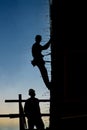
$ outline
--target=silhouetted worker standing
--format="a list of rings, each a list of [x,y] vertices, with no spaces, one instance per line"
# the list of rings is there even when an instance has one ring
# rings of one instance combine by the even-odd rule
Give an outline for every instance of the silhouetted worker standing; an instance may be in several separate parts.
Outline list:
[[[50,89],[50,84],[48,75],[47,70],[45,66],[45,61],[43,59],[44,55],[41,54],[42,50],[45,50],[49,48],[51,41],[50,39],[44,46],[40,45],[40,43],[42,39],[41,35],[36,35],[35,40],[35,42],[32,47],[32,52],[33,60],[31,62],[33,66],[37,66],[38,67],[40,71],[44,82],[47,88]]]
[[[42,120],[41,115],[39,103],[39,99],[35,98],[35,94],[36,96],[35,91],[36,90],[30,89],[29,88],[29,92],[30,98],[27,99],[24,106],[24,111],[27,117],[28,121],[28,126],[30,130],[33,130],[35,125],[38,130],[43,130],[44,128],[44,124]]]

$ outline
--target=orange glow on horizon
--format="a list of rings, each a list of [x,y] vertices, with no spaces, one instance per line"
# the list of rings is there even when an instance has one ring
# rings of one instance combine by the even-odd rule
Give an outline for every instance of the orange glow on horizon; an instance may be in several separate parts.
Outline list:
[[[17,119],[4,118],[0,118],[0,126],[18,126],[19,122],[19,120]]]

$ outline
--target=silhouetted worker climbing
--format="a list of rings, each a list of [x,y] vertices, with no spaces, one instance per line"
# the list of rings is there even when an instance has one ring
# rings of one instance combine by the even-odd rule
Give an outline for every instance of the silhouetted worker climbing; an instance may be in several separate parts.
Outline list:
[[[31,89],[29,89],[29,92],[30,98],[27,99],[24,105],[24,111],[27,117],[28,121],[28,126],[30,130],[33,130],[35,125],[38,130],[43,130],[44,128],[44,124],[42,119],[41,116],[40,108],[39,103],[39,99],[35,97],[36,93],[35,95],[35,90]]]
[[[47,88],[50,89],[50,84],[48,75],[47,70],[45,66],[45,61],[43,59],[44,55],[41,54],[42,50],[45,50],[49,48],[51,41],[50,39],[44,46],[40,45],[40,43],[42,39],[41,35],[36,35],[35,40],[35,42],[32,47],[32,52],[33,60],[31,62],[33,66],[37,66],[38,67],[40,71],[44,82]]]

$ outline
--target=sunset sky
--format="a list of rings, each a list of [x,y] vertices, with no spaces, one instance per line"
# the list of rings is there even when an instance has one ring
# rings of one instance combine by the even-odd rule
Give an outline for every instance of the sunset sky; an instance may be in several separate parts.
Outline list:
[[[23,99],[29,98],[28,97],[28,89],[31,88],[35,89],[36,93],[36,97],[41,98],[49,98],[49,91],[46,87],[43,81],[39,71],[37,67],[33,67],[31,64],[32,57],[31,50],[32,45],[34,42],[35,35],[39,34],[42,35],[42,43],[40,44],[44,45],[49,39],[50,37],[49,10],[49,0],[0,0],[0,114],[18,112],[18,104],[12,104],[3,102],[7,99],[18,99],[18,94],[22,94]],[[47,69],[48,71],[49,77],[50,79],[50,64],[46,64]],[[49,47],[49,49],[43,52],[43,54],[45,54],[49,53],[50,49]],[[4,122],[4,124],[6,124],[6,120],[0,118],[0,122]],[[46,60],[50,59],[49,55]]]

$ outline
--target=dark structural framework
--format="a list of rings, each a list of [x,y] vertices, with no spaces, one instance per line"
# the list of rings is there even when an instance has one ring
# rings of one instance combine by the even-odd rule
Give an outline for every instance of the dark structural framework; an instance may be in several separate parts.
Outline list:
[[[55,130],[69,128],[69,129],[74,128],[72,129],[77,128],[77,129],[81,128],[83,129],[87,128],[86,121],[87,123],[87,93],[86,89],[87,85],[87,49],[86,45],[87,41],[86,35],[84,29],[86,29],[87,28],[86,23],[87,23],[86,16],[86,11],[87,9],[85,5],[86,3],[82,1],[77,2],[77,1],[54,0],[51,0],[50,10],[51,28],[52,45],[51,46],[51,60],[52,58],[51,65],[51,70],[52,68],[51,75],[52,80],[51,82],[50,99],[51,103],[50,108],[50,127],[54,129]]]

